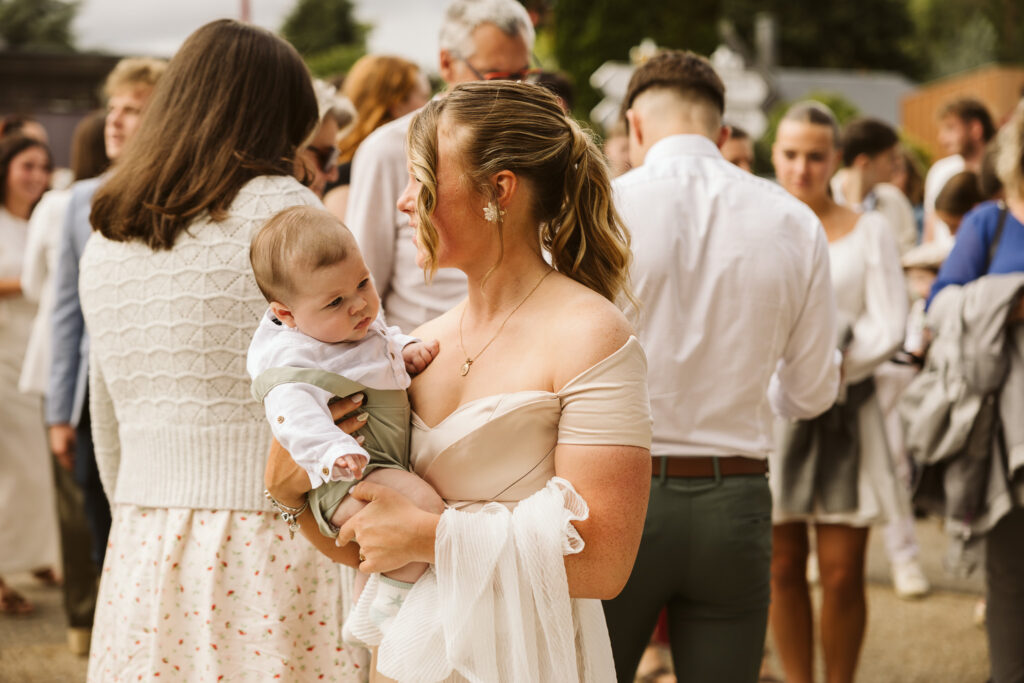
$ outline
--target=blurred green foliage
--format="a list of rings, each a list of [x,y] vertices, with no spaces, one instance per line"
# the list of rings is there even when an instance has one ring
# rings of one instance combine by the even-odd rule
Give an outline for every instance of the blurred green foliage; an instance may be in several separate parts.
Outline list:
[[[74,48],[71,25],[79,6],[79,2],[68,2],[60,0],[0,0],[0,48],[19,50],[58,52],[73,52]]]
[[[326,77],[345,72],[366,52],[366,36],[370,27],[356,21],[353,15],[354,6],[352,0],[299,0],[286,18],[281,30],[281,35],[295,46],[307,63],[314,76]]]

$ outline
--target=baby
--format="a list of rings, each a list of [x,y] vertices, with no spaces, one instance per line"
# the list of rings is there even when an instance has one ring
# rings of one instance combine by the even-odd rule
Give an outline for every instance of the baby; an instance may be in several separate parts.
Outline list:
[[[397,327],[386,327],[379,316],[380,300],[353,235],[335,217],[321,209],[297,205],[273,216],[251,241],[250,257],[256,282],[270,304],[251,342],[246,366],[253,379],[253,393],[263,404],[274,436],[307,473],[313,488],[309,495],[309,506],[323,534],[336,537],[340,526],[366,504],[345,494],[361,478],[396,489],[424,510],[443,512],[443,501],[429,485],[408,470],[408,433],[410,410],[406,391],[412,375],[424,370],[438,352],[438,342],[428,344],[401,333]],[[379,626],[395,614],[413,582],[427,569],[424,563],[413,563],[385,575],[391,580],[380,582],[369,612]],[[334,423],[328,406],[331,399],[364,393],[364,411],[358,418],[366,421],[358,440],[342,432]]]

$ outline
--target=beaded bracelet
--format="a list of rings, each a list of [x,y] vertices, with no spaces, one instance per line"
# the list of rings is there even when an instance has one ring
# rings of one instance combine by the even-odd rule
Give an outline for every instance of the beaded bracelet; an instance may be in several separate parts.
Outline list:
[[[265,489],[263,494],[280,513],[281,519],[287,523],[290,536],[293,540],[295,532],[300,528],[297,518],[308,508],[308,499],[304,500],[300,507],[291,507],[279,502],[270,494],[269,490]]]

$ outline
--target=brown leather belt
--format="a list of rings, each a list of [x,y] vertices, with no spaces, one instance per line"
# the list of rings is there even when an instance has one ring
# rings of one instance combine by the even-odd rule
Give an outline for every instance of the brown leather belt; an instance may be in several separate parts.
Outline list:
[[[714,460],[718,461],[720,476],[767,474],[768,470],[767,460],[750,458],[739,456],[717,457],[692,457],[681,456],[677,457],[652,457],[652,477],[661,477],[663,465],[667,468],[667,476],[685,478],[714,477]]]

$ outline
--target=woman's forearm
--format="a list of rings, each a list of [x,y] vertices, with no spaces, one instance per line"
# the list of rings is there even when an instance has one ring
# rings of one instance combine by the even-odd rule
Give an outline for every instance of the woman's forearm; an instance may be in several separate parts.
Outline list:
[[[0,278],[0,297],[16,296],[22,293],[21,283],[19,278]]]

